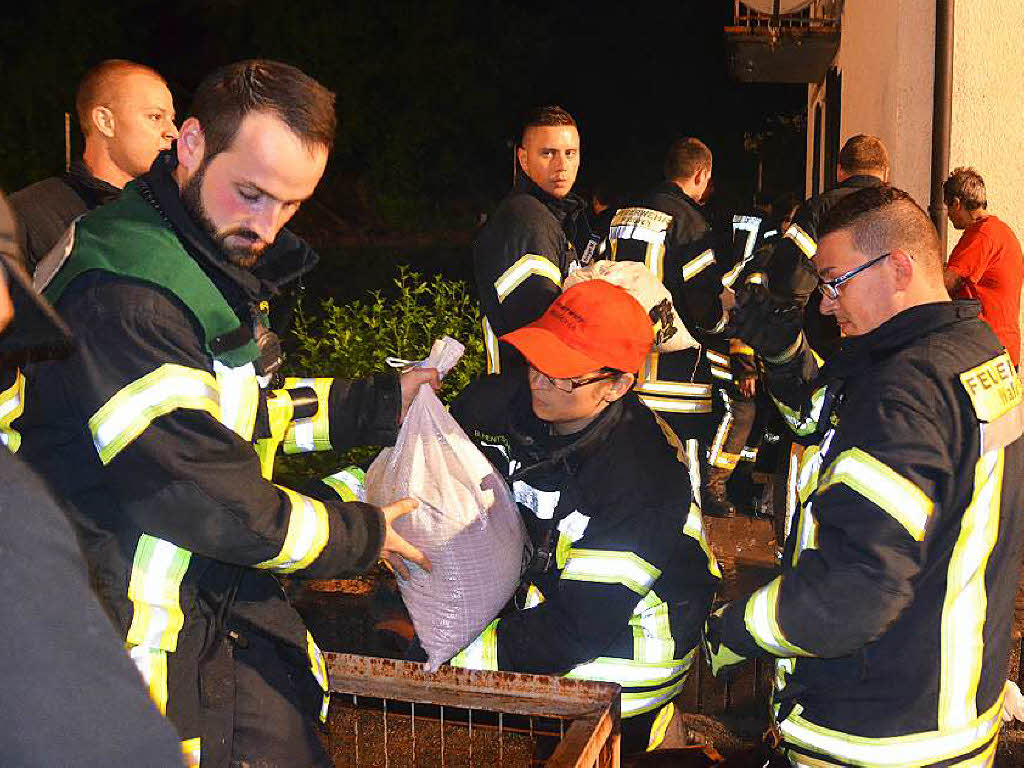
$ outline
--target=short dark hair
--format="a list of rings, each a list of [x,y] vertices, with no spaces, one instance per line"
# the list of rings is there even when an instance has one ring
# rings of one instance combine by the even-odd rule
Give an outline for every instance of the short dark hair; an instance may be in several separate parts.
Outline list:
[[[577,126],[575,119],[559,105],[547,105],[533,108],[526,113],[522,122],[522,129],[520,135],[519,146],[523,146],[527,130],[535,127],[558,126]]]
[[[888,152],[882,141],[874,136],[862,134],[849,138],[841,149],[838,158],[838,164],[845,171],[851,174],[874,171],[886,172],[890,169]]]
[[[712,154],[709,148],[699,139],[691,137],[684,137],[676,140],[671,144],[667,152],[664,165],[664,175],[667,180],[688,179],[695,175],[701,169],[710,170],[712,166]]]
[[[280,118],[299,138],[307,148],[322,147],[331,150],[336,132],[335,95],[314,79],[293,66],[278,61],[253,59],[223,66],[204,78],[196,90],[189,114],[199,122],[204,136],[204,161],[230,148],[244,117],[253,112],[270,112]]]
[[[955,198],[968,210],[987,209],[987,199],[984,181],[981,175],[972,167],[957,167],[943,184],[943,194],[945,205],[951,205]]]
[[[933,278],[942,279],[942,258],[939,240],[935,227],[926,213],[905,191],[884,184],[879,186],[863,188],[842,198],[828,213],[820,225],[819,239],[838,231],[848,231],[856,248],[863,253],[879,255],[900,248],[917,260]]]
[[[91,113],[96,106],[110,106],[116,96],[116,88],[119,79],[126,75],[136,73],[148,74],[165,83],[164,79],[157,71],[146,65],[123,59],[106,59],[88,69],[79,82],[76,94],[76,112],[83,135],[88,135],[92,130]]]

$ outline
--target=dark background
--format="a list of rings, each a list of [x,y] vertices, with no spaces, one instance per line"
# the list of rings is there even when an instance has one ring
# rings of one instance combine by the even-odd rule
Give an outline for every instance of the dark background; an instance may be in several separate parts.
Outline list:
[[[118,56],[150,64],[168,78],[180,120],[186,116],[192,88],[214,66],[247,57],[277,58],[297,65],[337,92],[340,129],[336,149],[314,201],[301,212],[294,225],[324,251],[344,250],[370,276],[400,252],[414,263],[425,259],[458,276],[466,276],[465,253],[479,214],[491,210],[511,183],[512,148],[522,113],[535,104],[559,103],[577,118],[582,138],[582,165],[577,192],[601,180],[630,196],[658,181],[665,148],[678,135],[697,135],[715,154],[713,211],[722,214],[748,208],[754,200],[758,156],[763,160],[764,199],[803,192],[805,87],[738,83],[728,76],[722,30],[732,17],[732,0],[680,0],[663,3],[624,3],[603,11],[593,2],[512,2],[493,0],[400,3],[375,0],[318,3],[257,0],[188,0],[171,4],[121,0],[108,2],[52,1],[26,4],[0,18],[0,38],[4,43],[0,73],[0,188],[10,191],[63,170],[63,112],[73,112],[75,86],[88,65]],[[73,116],[73,147],[78,153],[81,141]]]

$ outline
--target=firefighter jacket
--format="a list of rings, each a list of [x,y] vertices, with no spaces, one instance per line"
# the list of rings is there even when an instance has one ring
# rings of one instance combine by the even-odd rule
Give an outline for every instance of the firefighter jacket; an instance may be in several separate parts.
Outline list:
[[[321,654],[272,574],[331,579],[359,572],[375,563],[386,530],[381,512],[368,504],[321,501],[270,482],[272,455],[279,445],[287,452],[346,448],[355,443],[381,444],[394,440],[401,396],[394,375],[356,382],[328,379],[286,380],[278,391],[260,389],[261,358],[251,331],[251,309],[316,260],[307,245],[285,231],[263,256],[261,267],[250,274],[225,262],[210,238],[185,214],[166,156],[116,200],[80,219],[74,227],[70,256],[45,292],[76,335],[76,347],[69,359],[30,364],[22,426],[22,452],[66,502],[80,533],[96,590],[116,623],[159,708],[173,721],[196,763],[201,751],[204,766],[223,764],[211,754],[222,743],[198,713],[231,688],[201,683],[196,669],[226,633],[260,632],[274,638],[296,665],[295,678],[308,679],[312,712],[326,706],[327,681]]]
[[[820,295],[814,290],[818,283],[818,276],[810,261],[816,252],[820,226],[830,211],[841,199],[857,190],[883,184],[879,178],[869,175],[857,175],[849,177],[832,189],[808,200],[798,210],[793,221],[771,251],[763,271],[767,278],[767,287],[775,295],[805,306],[805,333],[812,348],[825,360],[838,349],[840,334],[834,318],[820,313]]]
[[[631,392],[610,406],[585,430],[570,436],[549,436],[549,425],[533,416],[529,388],[520,371],[482,379],[466,389],[451,406],[454,417],[509,482],[536,548],[514,608],[495,620],[478,639],[451,662],[459,666],[561,675],[619,683],[623,688],[622,715],[627,717],[657,710],[679,693],[695,655],[695,650],[720,574],[704,534],[699,509],[693,504],[679,441]]]
[[[1020,380],[992,332],[977,317],[977,302],[942,302],[907,309],[868,334],[844,339],[841,351],[827,362],[811,388],[802,383],[815,368],[807,349],[791,363],[767,368],[768,387],[797,438],[806,444],[798,474],[799,512],[784,546],[782,574],[745,599],[728,604],[709,620],[708,641],[714,670],[753,656],[777,656],[773,711],[785,748],[795,765],[913,765],[988,764],[996,748],[1020,560],[1024,492],[1018,480],[1022,461]],[[800,392],[810,397],[798,405]]]
[[[562,280],[574,269],[589,262],[596,245],[591,241],[585,202],[574,194],[559,199],[544,191],[523,173],[519,173],[513,191],[500,204],[473,241],[473,257],[476,286],[484,317],[482,324],[489,373],[498,372],[502,366],[514,362],[521,366],[521,357],[515,349],[497,341],[498,337],[524,326],[540,317],[561,291]]]

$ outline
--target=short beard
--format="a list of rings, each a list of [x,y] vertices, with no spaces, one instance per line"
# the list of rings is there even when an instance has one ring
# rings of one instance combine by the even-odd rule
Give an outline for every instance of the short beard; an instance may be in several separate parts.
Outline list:
[[[220,232],[209,216],[203,202],[201,189],[208,163],[205,158],[194,174],[185,183],[181,191],[181,199],[186,212],[211,239],[230,264],[243,269],[250,269],[255,266],[266,247],[266,243],[257,249],[227,246],[226,240],[232,236],[241,236],[257,242],[261,240],[258,234],[248,228],[235,228]]]

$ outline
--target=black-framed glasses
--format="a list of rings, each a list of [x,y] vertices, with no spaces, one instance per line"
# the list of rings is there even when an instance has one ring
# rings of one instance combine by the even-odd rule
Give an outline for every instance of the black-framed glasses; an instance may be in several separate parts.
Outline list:
[[[891,255],[891,252],[886,252],[851,270],[831,280],[819,280],[818,290],[827,298],[831,300],[836,300],[839,296],[838,288],[843,284],[870,267]]]
[[[543,378],[554,388],[566,393],[570,393],[578,388],[602,381],[616,378],[620,374],[617,372],[611,372],[592,377],[586,379],[570,378],[554,378],[540,371],[532,366],[530,366],[530,370],[536,373]]]

